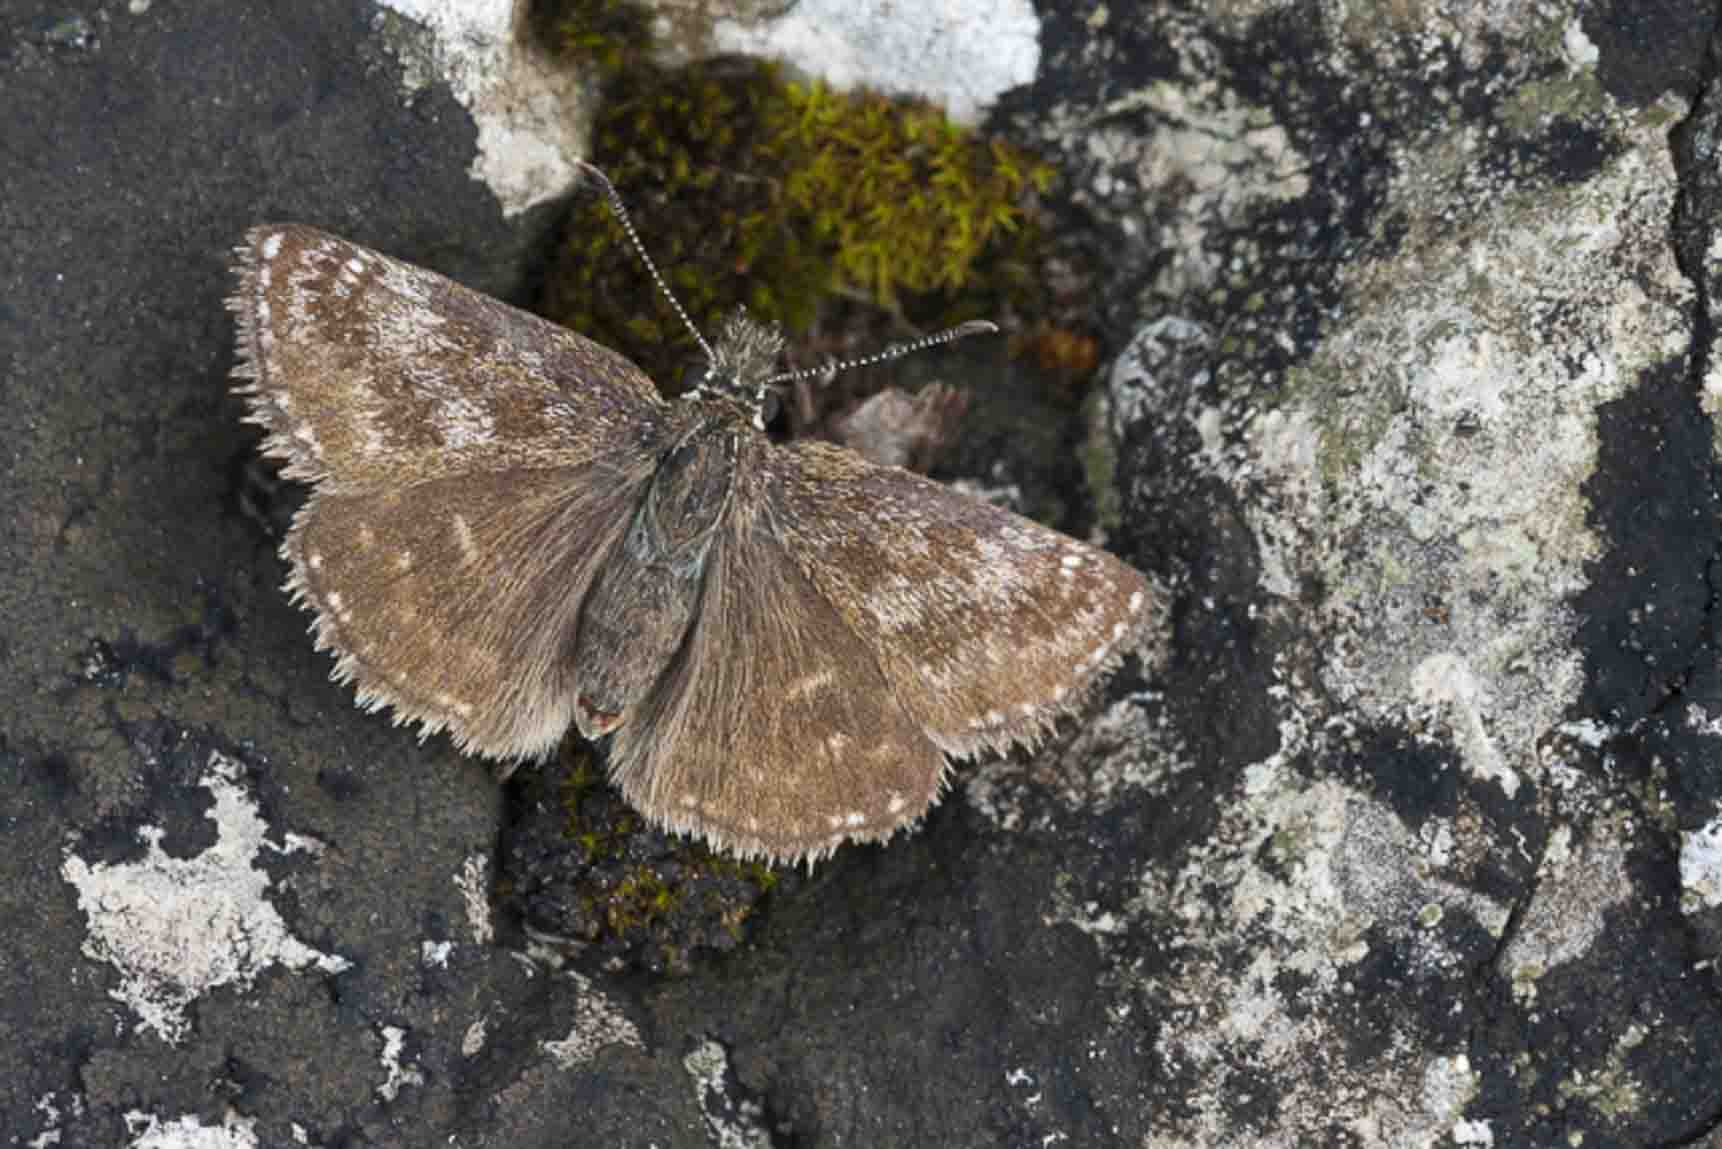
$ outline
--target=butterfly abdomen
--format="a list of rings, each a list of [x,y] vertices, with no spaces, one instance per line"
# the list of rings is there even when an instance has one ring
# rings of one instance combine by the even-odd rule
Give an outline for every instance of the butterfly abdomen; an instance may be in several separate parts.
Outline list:
[[[605,559],[594,588],[582,608],[572,657],[577,684],[576,721],[585,737],[598,738],[625,722],[634,705],[659,681],[683,642],[698,607],[709,551],[731,499],[739,435],[753,433],[736,425],[727,403],[708,412],[703,405],[689,409],[689,429],[674,441],[638,502],[624,538]]]

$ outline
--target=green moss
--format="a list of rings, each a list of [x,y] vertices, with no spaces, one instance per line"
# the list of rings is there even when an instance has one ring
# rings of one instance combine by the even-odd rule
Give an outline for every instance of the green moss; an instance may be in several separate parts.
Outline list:
[[[808,328],[833,294],[870,302],[927,325],[989,313],[1034,291],[1038,278],[1029,271],[1037,235],[1029,210],[1034,192],[1050,183],[1053,169],[1003,140],[981,136],[925,104],[793,81],[772,64],[720,58],[669,71],[652,64],[644,22],[616,0],[571,0],[560,9],[554,43],[594,69],[602,82],[602,100],[594,122],[592,160],[607,172],[634,214],[648,247],[696,322],[707,331],[737,305],[795,331]],[[662,381],[692,360],[692,343],[654,289],[600,196],[579,201],[547,291],[546,310],[552,317],[628,354]]]
[[[607,79],[644,63],[652,41],[650,15],[629,0],[562,0],[558,3],[533,5],[538,34],[558,53],[573,57],[596,70],[600,79]]]
[[[657,972],[686,973],[700,948],[728,950],[745,941],[746,925],[761,899],[786,877],[765,864],[725,858],[694,842],[652,829],[609,785],[589,751],[571,746],[542,772],[526,780],[517,808],[525,813],[510,831],[503,878],[497,891],[536,931],[577,940],[609,958]]]

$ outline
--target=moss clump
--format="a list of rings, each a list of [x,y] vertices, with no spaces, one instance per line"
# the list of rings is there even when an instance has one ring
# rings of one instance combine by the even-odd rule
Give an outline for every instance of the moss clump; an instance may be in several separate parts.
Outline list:
[[[564,0],[559,4],[535,4],[534,10],[540,36],[546,38],[557,52],[574,57],[596,70],[601,80],[606,80],[643,63],[652,41],[650,15],[631,0]]]
[[[592,66],[603,86],[593,133],[593,161],[607,172],[633,213],[649,249],[695,321],[708,330],[737,305],[795,331],[809,327],[832,294],[873,303],[928,326],[999,311],[1002,297],[1020,297],[1037,279],[1026,271],[1037,234],[1029,215],[1034,192],[1050,182],[1052,169],[1005,141],[976,134],[923,103],[792,81],[775,65],[745,60],[709,60],[671,71],[651,63],[649,42],[612,34],[627,23],[618,0],[576,0],[561,9],[554,42]],[[692,359],[693,344],[656,293],[601,197],[589,196],[576,205],[561,257],[548,283],[546,310],[552,317],[628,354],[662,381]]]
[[[1024,197],[1031,189],[1044,190],[1052,171],[999,138],[983,139],[931,107],[866,93],[848,96],[818,84],[785,83],[769,106],[765,155],[782,159],[782,207],[808,230],[815,248],[830,259],[832,288],[863,292],[883,304],[895,304],[902,293],[958,292],[968,286],[980,256],[997,240],[1022,226]]]
[[[544,771],[524,781],[516,805],[517,816],[505,849],[503,896],[533,930],[588,945],[604,956],[657,973],[689,973],[698,949],[730,950],[745,940],[745,925],[760,900],[784,880],[795,880],[763,864],[720,857],[702,846],[652,829],[607,785],[588,751],[569,749]]]

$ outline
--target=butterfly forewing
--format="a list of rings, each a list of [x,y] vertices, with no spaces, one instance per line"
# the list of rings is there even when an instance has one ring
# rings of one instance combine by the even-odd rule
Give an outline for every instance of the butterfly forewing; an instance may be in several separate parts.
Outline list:
[[[265,450],[288,461],[286,475],[320,482],[323,490],[366,490],[403,486],[441,476],[575,464],[631,448],[657,424],[663,405],[649,379],[620,354],[437,275],[303,225],[268,225],[252,229],[239,253],[237,291],[228,303],[238,318],[241,387],[250,399],[250,419],[268,429]]]
[[[435,275],[309,228],[284,224],[253,229],[242,249],[233,308],[238,317],[242,380],[254,420],[269,429],[265,450],[288,461],[287,473],[317,484],[282,549],[292,568],[288,586],[314,610],[319,645],[338,654],[336,676],[356,683],[361,703],[394,706],[398,719],[422,721],[426,732],[447,728],[463,748],[502,758],[531,756],[553,747],[570,723],[575,688],[566,655],[585,593],[652,473],[667,410],[644,375],[614,352]]]
[[[613,735],[610,770],[630,802],[664,825],[699,834],[738,854],[790,860],[826,854],[847,839],[883,839],[927,810],[942,786],[947,761],[881,674],[872,653],[804,573],[767,520],[758,458],[773,449],[757,439],[738,465],[734,503],[710,555],[697,620],[677,660],[633,720]]]
[[[1007,511],[897,468],[877,466],[834,446],[809,442],[774,450],[766,457],[766,489],[775,529],[805,575],[857,635],[903,704],[940,748],[959,756],[1034,740],[1062,714],[1076,710],[1099,681],[1157,622],[1156,599],[1145,577],[1109,554]]]

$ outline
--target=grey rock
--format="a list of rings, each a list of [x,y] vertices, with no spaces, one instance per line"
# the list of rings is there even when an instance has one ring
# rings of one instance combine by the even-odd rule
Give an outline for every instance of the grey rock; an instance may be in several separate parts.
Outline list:
[[[1462,5],[1296,6],[1043,5],[1039,80],[1005,98],[995,121],[1051,149],[1067,174],[1065,240],[1086,256],[1095,324],[1123,349],[1105,382],[1120,499],[1108,542],[1176,592],[1174,641],[1164,664],[1124,675],[1091,719],[1036,756],[977,765],[915,837],[840,854],[766,911],[744,946],[672,981],[565,963],[491,909],[503,797],[483,766],[353,708],[282,594],[274,541],[281,499],[248,469],[256,441],[228,392],[227,249],[257,219],[297,218],[524,301],[555,209],[512,217],[470,176],[476,129],[439,80],[403,100],[403,64],[365,3],[64,6],[27,1],[0,15],[0,787],[0,1131],[19,1144],[437,1145],[1170,1146],[1662,1144],[1713,1135],[1722,1087],[1713,1065],[1722,876],[1722,670],[1714,636],[1716,239],[1722,182],[1709,5]],[[1004,455],[988,483],[1048,464]]]

